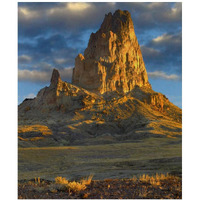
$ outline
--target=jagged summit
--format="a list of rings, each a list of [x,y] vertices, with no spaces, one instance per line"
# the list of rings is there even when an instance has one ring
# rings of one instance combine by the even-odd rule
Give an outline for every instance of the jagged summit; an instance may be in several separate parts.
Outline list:
[[[119,33],[123,30],[125,30],[125,29],[129,31],[130,30],[132,31],[134,29],[133,24],[131,17],[131,15],[128,11],[116,10],[114,14],[112,16],[112,13],[110,12],[107,14],[106,14],[103,22],[100,29],[101,32],[105,32],[112,31],[114,33]],[[134,34],[130,35],[133,36]]]
[[[84,56],[81,54],[78,55],[75,60],[75,67],[73,71],[72,83],[76,85],[80,86],[88,90],[102,94],[106,92],[117,91],[125,93],[131,91],[136,85],[140,87],[144,86],[149,88],[151,87],[148,81],[148,77],[140,48],[134,30],[133,24],[130,13],[126,11],[117,10],[114,14],[108,13],[105,17],[100,29],[96,33],[92,33],[89,40],[88,46],[84,52]]]

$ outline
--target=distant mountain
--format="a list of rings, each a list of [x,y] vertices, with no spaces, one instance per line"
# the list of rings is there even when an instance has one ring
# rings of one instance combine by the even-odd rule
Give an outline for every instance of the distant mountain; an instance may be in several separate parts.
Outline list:
[[[39,91],[36,98],[32,99],[25,99],[18,109],[19,113],[19,146],[49,146],[60,145],[89,144],[110,143],[123,141],[138,140],[144,137],[181,137],[182,131],[182,110],[170,102],[163,94],[153,91],[148,81],[148,77],[140,48],[134,30],[133,24],[130,13],[126,11],[117,10],[113,15],[110,13],[106,16],[100,28],[96,33],[92,33],[87,47],[83,55],[79,54],[75,60],[75,68],[73,69],[72,84],[62,81],[58,70],[54,69],[52,75],[50,86],[44,88]]]

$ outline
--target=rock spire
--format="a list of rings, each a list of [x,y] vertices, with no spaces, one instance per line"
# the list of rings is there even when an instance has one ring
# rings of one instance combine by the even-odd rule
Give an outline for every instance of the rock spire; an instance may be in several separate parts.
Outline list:
[[[52,87],[53,86],[58,86],[56,85],[60,82],[58,81],[61,81],[60,74],[58,70],[54,68],[52,73],[51,82]]]
[[[126,11],[117,10],[114,14],[110,13],[106,14],[102,24],[100,28],[96,33],[92,33],[89,40],[88,47],[84,50],[84,55],[80,54],[76,57],[75,62],[75,67],[73,71],[72,83],[88,90],[102,94],[106,92],[117,91],[126,93],[132,90],[136,85],[140,87],[145,86],[150,88],[151,87],[148,81],[148,77],[140,48],[134,30],[134,28],[130,13]]]

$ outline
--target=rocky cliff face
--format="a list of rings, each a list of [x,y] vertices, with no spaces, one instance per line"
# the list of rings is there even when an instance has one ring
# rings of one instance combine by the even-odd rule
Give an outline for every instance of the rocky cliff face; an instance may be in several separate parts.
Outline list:
[[[126,11],[117,10],[113,15],[110,13],[106,15],[100,29],[96,33],[92,33],[89,41],[88,46],[85,50],[84,55],[80,54],[76,57],[75,62],[75,67],[73,71],[72,83],[79,86],[91,91],[100,93],[102,94],[106,92],[117,91],[125,93],[132,90],[136,85],[141,87],[143,86],[147,87],[151,87],[148,81],[148,77],[140,48],[134,30],[133,24],[130,13]]]

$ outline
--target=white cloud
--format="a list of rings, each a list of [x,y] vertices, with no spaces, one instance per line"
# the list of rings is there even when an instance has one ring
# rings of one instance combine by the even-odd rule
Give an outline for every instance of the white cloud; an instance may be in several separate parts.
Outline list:
[[[67,59],[61,58],[57,58],[54,60],[56,64],[61,64],[59,65],[66,63],[67,61]]]
[[[148,72],[148,74],[149,78],[158,79],[172,80],[176,81],[174,80],[180,80],[181,78],[181,77],[175,74],[171,74],[169,75],[162,71],[155,71],[153,72]]]
[[[171,46],[175,47],[176,46],[181,46],[182,44],[182,34],[180,31],[179,33],[173,34],[168,34],[166,33],[157,37],[151,40],[153,41],[149,42],[154,45],[158,45],[156,46],[160,45]]]
[[[32,70],[33,71],[27,70],[19,70],[18,73],[18,77],[19,81],[26,81],[39,82],[37,81],[42,82],[46,82],[47,80],[51,80],[49,79],[50,75],[49,72],[42,71]]]
[[[25,99],[28,98],[33,98],[37,96],[33,93],[29,93],[31,94],[28,94],[22,97]]]
[[[73,17],[73,15],[78,15],[78,17],[81,13],[79,12],[84,12],[90,8],[92,7],[91,3],[77,2],[72,3],[68,2],[66,3],[62,3],[63,6],[60,6],[52,8],[46,10],[46,16],[49,17],[56,17],[54,18],[60,17],[58,18],[68,20],[69,17]]]
[[[19,81],[23,81],[40,82],[50,82],[52,71],[48,71],[28,70],[19,70],[18,73],[18,77]],[[69,68],[64,68],[59,70],[61,78],[65,81],[71,81],[73,68],[71,67]]]
[[[90,7],[91,5],[88,3],[82,3],[78,2],[80,3],[68,3],[67,6],[68,9],[74,11],[81,11],[86,9]]]
[[[152,10],[150,9],[156,9],[161,8],[165,5],[164,4],[163,2],[151,2],[145,5],[148,9]]]
[[[70,80],[71,82],[72,77],[73,67],[69,67],[71,68],[64,68],[59,70],[61,78],[63,81],[68,80]]]
[[[165,13],[165,16],[171,19],[181,19],[182,13],[182,3],[181,2],[177,2],[173,5],[175,6],[171,8],[171,12],[169,13]]]
[[[160,51],[156,49],[152,48],[142,45],[141,48],[142,54],[149,57],[160,55]]]
[[[162,35],[157,37],[152,40],[155,42],[161,42],[166,41],[172,39],[173,35],[164,34]]]
[[[26,63],[31,61],[32,59],[30,56],[26,55],[22,55],[18,57],[18,62],[21,63]]]
[[[31,10],[27,7],[19,7],[18,10],[19,19],[29,20],[30,19],[37,19],[41,17],[39,12],[36,10]]]

